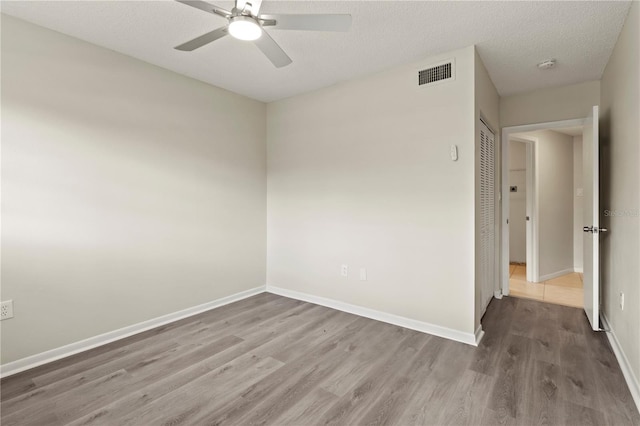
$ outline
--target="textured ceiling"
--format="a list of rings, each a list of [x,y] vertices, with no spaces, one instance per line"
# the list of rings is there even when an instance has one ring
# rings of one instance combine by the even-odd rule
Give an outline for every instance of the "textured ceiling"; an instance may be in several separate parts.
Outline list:
[[[270,33],[293,60],[293,64],[277,70],[252,44],[227,37],[190,53],[177,51],[172,47],[225,24],[224,19],[173,1],[1,1],[2,12],[116,51],[261,101],[273,101],[360,77],[443,52],[475,44],[500,94],[506,95],[547,87],[600,79],[630,6],[629,1],[521,2],[332,1],[294,1],[264,0],[261,13],[352,13],[353,23],[350,33],[299,32],[269,29]],[[549,58],[558,59],[556,68],[546,71],[538,70],[535,64]],[[222,1],[217,5],[230,9],[233,3]]]

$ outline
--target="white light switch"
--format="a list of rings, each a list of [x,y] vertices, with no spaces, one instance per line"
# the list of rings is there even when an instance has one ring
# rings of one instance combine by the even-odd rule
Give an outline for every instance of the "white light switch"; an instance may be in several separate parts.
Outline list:
[[[366,281],[367,279],[367,275],[366,268],[362,267],[364,268],[360,268],[360,281]]]
[[[583,188],[577,188],[576,191],[576,196],[578,197],[582,197],[584,195],[584,191]]]
[[[453,161],[457,161],[458,159],[458,150],[456,145],[452,145],[450,146],[450,150],[451,160]]]

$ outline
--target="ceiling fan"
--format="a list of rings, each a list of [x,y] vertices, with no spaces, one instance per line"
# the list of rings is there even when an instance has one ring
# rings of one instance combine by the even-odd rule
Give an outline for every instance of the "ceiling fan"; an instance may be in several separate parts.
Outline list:
[[[334,31],[344,32],[349,30],[351,23],[351,15],[347,14],[279,14],[273,15],[259,14],[262,0],[236,0],[234,8],[230,12],[204,1],[192,0],[175,0],[181,3],[226,18],[228,24],[175,47],[175,49],[183,51],[191,51],[228,35],[240,40],[252,41],[275,66],[279,68],[288,65],[293,62],[289,57],[264,29],[264,27],[272,27],[285,30]]]

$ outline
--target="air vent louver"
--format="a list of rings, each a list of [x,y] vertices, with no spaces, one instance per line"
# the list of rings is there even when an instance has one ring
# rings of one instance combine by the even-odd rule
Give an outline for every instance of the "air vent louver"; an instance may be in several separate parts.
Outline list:
[[[419,80],[418,82],[419,86],[436,82],[452,78],[452,63],[448,62],[443,64],[419,71],[418,74]]]

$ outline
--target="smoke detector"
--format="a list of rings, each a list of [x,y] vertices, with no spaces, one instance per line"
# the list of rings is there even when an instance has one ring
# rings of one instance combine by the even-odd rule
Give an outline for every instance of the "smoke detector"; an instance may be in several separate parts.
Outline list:
[[[537,67],[542,70],[546,70],[549,69],[554,68],[556,64],[556,60],[554,59],[549,59],[537,64]]]

